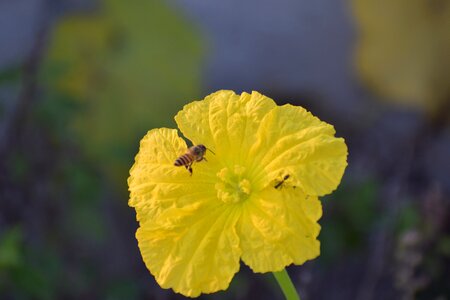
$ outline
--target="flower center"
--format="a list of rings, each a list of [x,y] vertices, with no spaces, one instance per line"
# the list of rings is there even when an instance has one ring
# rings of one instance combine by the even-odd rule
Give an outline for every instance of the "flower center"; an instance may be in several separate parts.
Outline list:
[[[249,180],[245,178],[245,168],[236,164],[232,169],[226,167],[222,169],[217,173],[218,181],[215,186],[217,191],[217,195],[219,199],[226,203],[237,203],[246,200],[249,196],[251,192],[251,184]]]

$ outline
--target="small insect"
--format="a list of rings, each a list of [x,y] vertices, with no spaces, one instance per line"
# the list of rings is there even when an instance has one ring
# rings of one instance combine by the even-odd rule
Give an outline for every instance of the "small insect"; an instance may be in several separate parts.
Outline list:
[[[207,161],[205,155],[206,150],[207,150],[211,151],[214,155],[214,152],[209,149],[207,149],[204,145],[200,144],[188,148],[187,152],[176,159],[174,163],[174,166],[185,166],[188,171],[192,174],[193,172],[192,168],[192,164],[195,162],[199,162],[203,160]]]
[[[277,183],[274,187],[276,189],[280,188],[283,184],[290,176],[291,175],[285,175],[281,181]]]

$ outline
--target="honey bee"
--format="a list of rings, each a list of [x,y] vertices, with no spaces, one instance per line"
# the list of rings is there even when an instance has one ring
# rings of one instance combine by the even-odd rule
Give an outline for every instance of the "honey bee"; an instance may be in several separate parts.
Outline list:
[[[204,145],[200,144],[188,148],[187,152],[176,159],[174,163],[174,166],[185,166],[186,168],[190,173],[192,175],[193,171],[192,168],[192,164],[195,162],[199,162],[203,160],[207,161],[206,157],[204,156],[207,150],[211,151],[214,154],[211,150],[206,148]]]
[[[277,183],[274,187],[276,189],[280,188],[283,184],[290,176],[291,175],[285,175],[281,181]]]

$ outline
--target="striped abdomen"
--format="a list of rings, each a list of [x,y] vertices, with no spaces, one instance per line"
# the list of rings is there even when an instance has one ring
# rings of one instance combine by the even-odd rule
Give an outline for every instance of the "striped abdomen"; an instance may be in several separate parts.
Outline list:
[[[190,154],[191,153],[187,153],[177,158],[174,164],[176,166],[187,166],[191,164],[195,159],[194,155]]]

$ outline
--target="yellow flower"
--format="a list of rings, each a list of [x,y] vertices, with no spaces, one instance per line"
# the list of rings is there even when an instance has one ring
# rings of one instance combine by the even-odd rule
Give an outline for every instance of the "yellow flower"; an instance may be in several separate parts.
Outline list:
[[[320,244],[317,239],[320,229],[317,220],[321,217],[322,211],[318,196],[328,194],[336,188],[340,181],[346,166],[347,148],[343,139],[334,137],[334,127],[321,121],[302,108],[290,105],[278,106],[269,98],[257,93],[237,95],[231,91],[218,91],[202,100],[193,102],[185,106],[175,118],[180,130],[194,145],[203,144],[216,154],[206,152],[207,161],[194,162],[192,177],[185,168],[174,166],[174,161],[189,148],[175,129],[162,128],[150,130],[142,140],[128,181],[130,193],[129,205],[135,208],[140,227],[136,235],[144,262],[162,288],[171,288],[176,292],[191,297],[226,289],[239,267],[240,259],[255,272],[270,272],[279,271],[289,264],[299,265],[318,256],[320,252]]]

